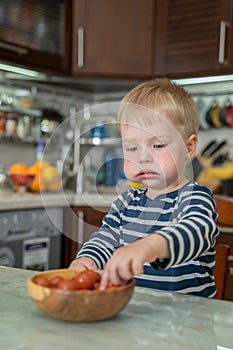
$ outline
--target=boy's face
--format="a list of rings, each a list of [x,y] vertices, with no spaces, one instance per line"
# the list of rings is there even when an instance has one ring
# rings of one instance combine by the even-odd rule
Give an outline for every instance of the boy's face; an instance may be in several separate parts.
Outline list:
[[[163,193],[170,192],[177,189],[186,182],[184,175],[185,167],[188,153],[187,149],[187,145],[174,127],[164,118],[155,123],[157,125],[151,125],[147,127],[143,127],[134,125],[122,125],[121,129],[124,158],[124,172],[129,181],[141,183],[148,188],[147,194],[149,198],[153,198],[157,195]]]

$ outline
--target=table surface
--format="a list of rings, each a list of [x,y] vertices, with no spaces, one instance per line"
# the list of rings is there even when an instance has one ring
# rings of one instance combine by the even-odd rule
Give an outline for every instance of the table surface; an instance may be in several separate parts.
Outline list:
[[[26,283],[27,278],[36,272],[20,269],[0,267],[0,313],[1,317],[0,328],[0,350],[75,350],[79,349],[86,350],[108,349],[113,350],[141,350],[146,349],[171,350],[175,349],[180,350],[225,350],[233,349],[233,302],[215,300],[147,289],[136,287],[132,298],[128,305],[115,317],[109,320],[90,323],[74,323],[61,321],[50,318],[40,312],[34,305],[27,294]]]

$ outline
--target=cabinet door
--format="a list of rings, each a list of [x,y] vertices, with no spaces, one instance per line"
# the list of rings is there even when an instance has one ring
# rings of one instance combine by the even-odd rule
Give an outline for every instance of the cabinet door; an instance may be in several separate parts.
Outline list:
[[[78,76],[83,75],[107,77],[150,77],[153,73],[154,39],[155,0],[73,0],[73,22],[72,67],[73,74]]]
[[[71,10],[72,0],[55,0],[45,1],[25,0],[23,1],[14,0],[10,1],[3,1],[0,5],[0,25],[1,29],[0,34],[0,60],[30,68],[51,72],[70,72],[70,63],[71,19]]]
[[[171,77],[214,75],[214,74],[227,73],[232,65],[232,9],[231,0],[207,0],[203,1],[195,0],[164,0],[158,2],[156,26],[156,57],[155,72],[158,74],[165,74]]]
[[[101,207],[95,208],[84,206],[73,206],[75,207],[65,209],[64,224],[64,231],[62,249],[62,267],[68,267],[71,262],[75,257],[78,251],[81,247],[83,243],[87,241],[92,233],[98,230],[98,229],[102,224],[102,219],[108,211],[110,209],[106,207]]]

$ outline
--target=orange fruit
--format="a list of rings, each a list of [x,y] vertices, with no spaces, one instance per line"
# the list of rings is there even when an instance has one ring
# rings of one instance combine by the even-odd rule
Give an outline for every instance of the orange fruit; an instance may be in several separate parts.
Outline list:
[[[34,166],[36,170],[37,168],[37,173],[39,174],[42,170],[50,165],[48,162],[44,161],[38,161],[34,163],[33,166],[33,168]]]
[[[46,189],[46,184],[43,179],[42,180],[39,174],[37,175],[36,175],[32,182],[30,186],[30,190],[33,192],[39,193],[40,192],[44,192]]]
[[[28,168],[22,163],[16,163],[12,165],[9,169],[9,173],[12,174],[27,174],[28,170]]]
[[[28,170],[28,174],[35,175],[39,175],[39,168],[37,166],[33,165],[29,167]]]

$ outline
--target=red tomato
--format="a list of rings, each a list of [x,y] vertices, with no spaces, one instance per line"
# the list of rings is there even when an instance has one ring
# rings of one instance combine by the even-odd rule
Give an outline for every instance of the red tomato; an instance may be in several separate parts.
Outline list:
[[[95,285],[95,283],[94,279],[87,271],[83,271],[77,274],[75,278],[75,281],[78,289],[83,290],[93,290]]]
[[[94,285],[94,289],[97,290],[99,290],[100,283],[98,282],[97,281]]]
[[[100,282],[101,277],[99,276],[101,275],[93,270],[86,270],[85,272],[91,276],[92,276],[95,282]]]
[[[57,286],[61,280],[63,280],[65,279],[61,276],[53,276],[55,277],[51,278],[50,282],[51,282],[53,286]]]
[[[76,279],[71,279],[65,280],[67,279],[63,279],[58,283],[57,288],[63,290],[77,290],[77,286],[75,280]]]
[[[52,284],[46,277],[42,276],[37,276],[34,280],[35,283],[41,286],[47,287],[51,288],[49,287],[52,287]]]

